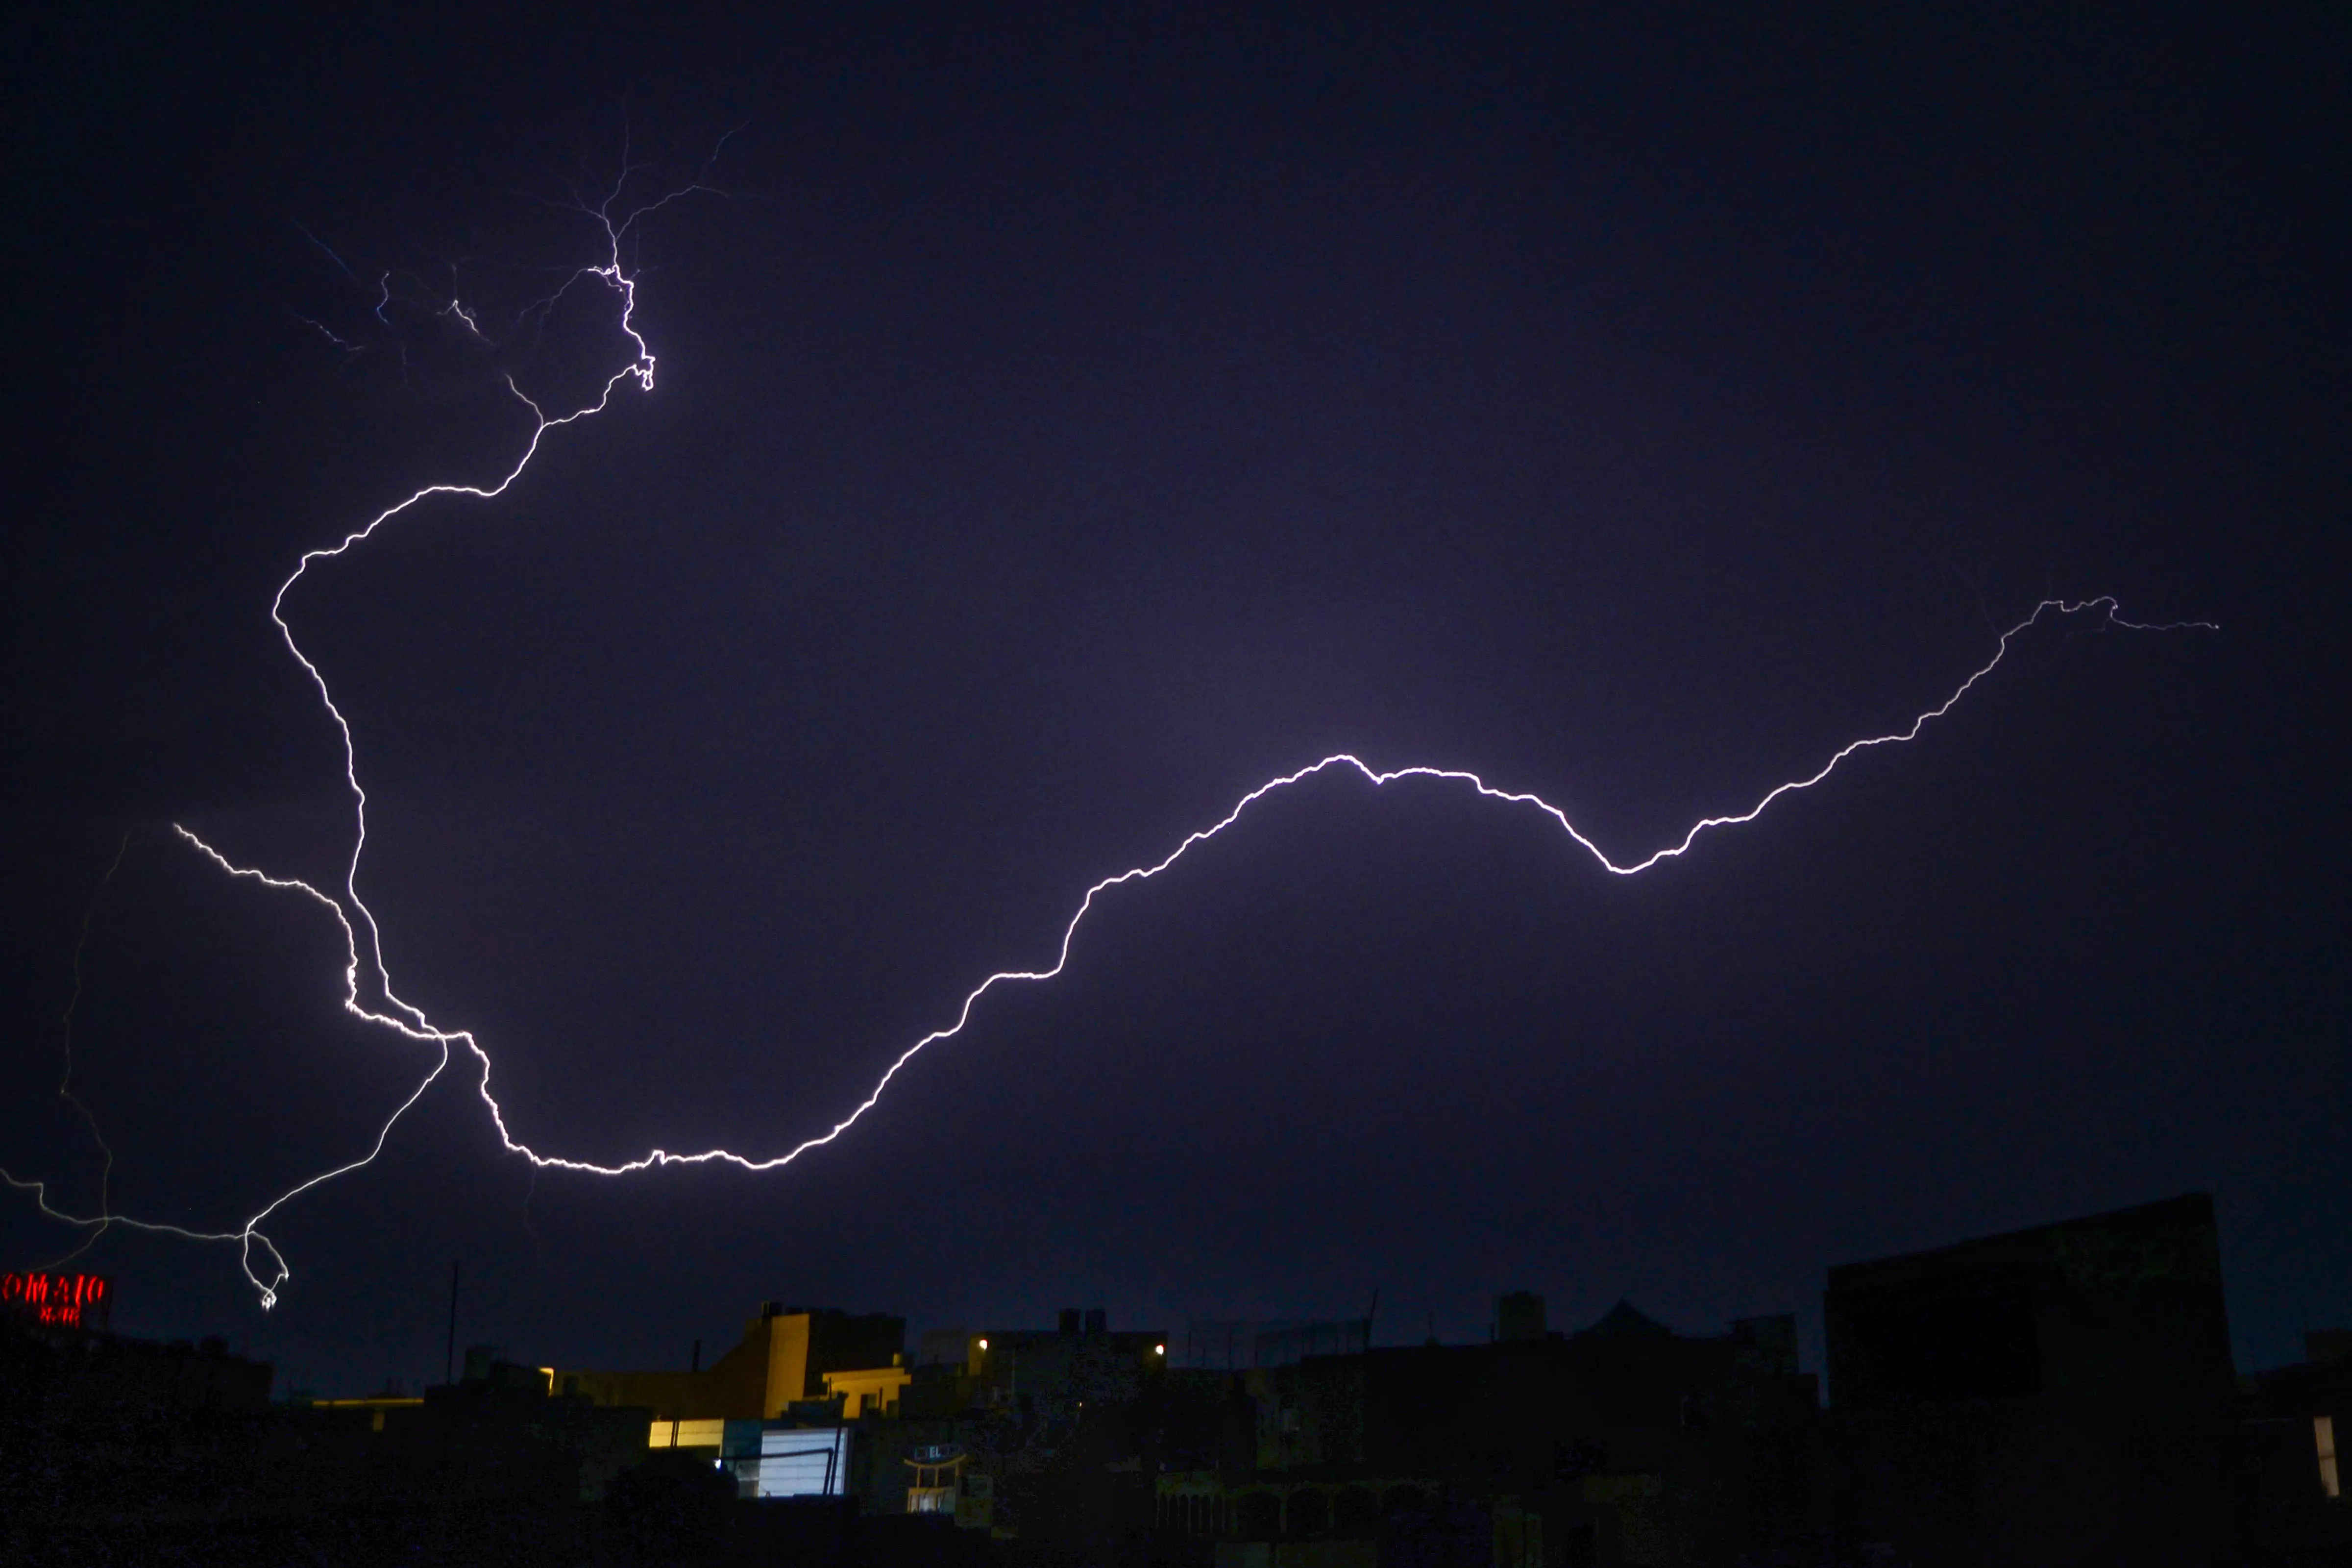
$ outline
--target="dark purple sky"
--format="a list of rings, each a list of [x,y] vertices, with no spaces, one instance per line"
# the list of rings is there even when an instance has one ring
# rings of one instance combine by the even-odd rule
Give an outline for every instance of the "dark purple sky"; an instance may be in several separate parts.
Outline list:
[[[1682,1328],[1815,1304],[1827,1265],[2202,1187],[2216,1193],[2241,1363],[2287,1360],[2305,1325],[2350,1321],[2342,686],[2347,473],[2347,24],[2325,7],[2221,19],[2188,6],[2112,22],[1857,9],[1763,22],[1738,6],[1607,22],[1297,12],[1290,21],[902,13],[689,32],[628,7],[599,21],[475,5],[452,21],[159,22],[124,11],[27,24],[8,81],[7,913],[0,1163],[93,1202],[100,1163],[55,1089],[77,930],[126,830],[85,954],[77,1078],[118,1152],[114,1197],[140,1215],[214,1228],[365,1144],[430,1058],[339,1014],[337,933],[314,908],[227,881],[170,838],[174,819],[269,869],[330,880],[348,829],[332,731],[266,616],[290,563],[424,483],[495,478],[529,432],[498,378],[561,402],[618,363],[609,316],[581,296],[531,333],[512,313],[598,238],[561,200],[613,173],[625,119],[656,189],[740,123],[705,196],[649,221],[635,254],[661,384],[556,437],[507,497],[424,505],[293,595],[289,614],[355,723],[373,811],[363,883],[405,995],[487,1042],[516,1132],[545,1151],[599,1160],[715,1143],[770,1154],[826,1127],[990,970],[1045,963],[1088,882],[1166,851],[1263,780],[1340,748],[1540,792],[1622,859],[1939,700],[2042,595],[2115,594],[2136,616],[2217,620],[2219,636],[2040,628],[1946,722],[1641,879],[1610,879],[1543,821],[1433,787],[1302,787],[1156,882],[1108,898],[1055,985],[996,995],[847,1138],[784,1172],[581,1179],[501,1156],[464,1071],[436,1086],[372,1169],[289,1205],[269,1226],[296,1274],[266,1320],[226,1251],[116,1235],[97,1250],[134,1332],[227,1334],[321,1387],[437,1374],[448,1259],[467,1260],[463,1335],[541,1361],[677,1363],[768,1297],[1000,1323],[1101,1302],[1118,1321],[1358,1313],[1378,1286],[1383,1339],[1479,1333],[1494,1292],[1527,1285],[1576,1322],[1624,1296]],[[70,1243],[18,1199],[0,1206],[11,1267]],[[498,350],[427,314],[455,271]]]

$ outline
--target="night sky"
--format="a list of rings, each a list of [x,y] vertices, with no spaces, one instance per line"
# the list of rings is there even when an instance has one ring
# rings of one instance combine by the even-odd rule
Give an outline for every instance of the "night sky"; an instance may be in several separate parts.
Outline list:
[[[565,1176],[501,1153],[462,1060],[397,1128],[376,1165],[291,1204],[268,1226],[295,1273],[267,1315],[226,1248],[111,1234],[93,1250],[132,1333],[225,1336],[321,1392],[439,1378],[450,1260],[466,1268],[459,1335],[538,1363],[682,1365],[768,1299],[902,1312],[919,1329],[1108,1305],[1114,1326],[1380,1312],[1376,1339],[1480,1338],[1496,1292],[1530,1287],[1571,1327],[1624,1298],[1682,1330],[1797,1310],[1813,1367],[1827,1266],[2203,1188],[2215,1193],[2239,1364],[2294,1359],[2305,1327],[2352,1321],[2344,774],[2352,29],[2340,7],[1981,16],[1982,7],[1517,13],[899,10],[688,27],[654,6],[531,12],[480,4],[439,22],[373,9],[291,22],[60,6],[12,23],[7,71],[5,1038],[0,1165],[94,1205],[101,1161],[57,1086],[84,916],[75,1079],[117,1153],[111,1196],[136,1216],[216,1229],[367,1143],[433,1056],[340,1011],[340,934],[315,905],[227,879],[170,835],[182,821],[240,860],[331,885],[351,832],[334,732],[267,615],[292,563],[425,483],[495,481],[530,431],[501,378],[564,408],[627,359],[596,289],[518,318],[602,240],[570,201],[613,180],[628,135],[643,195],[712,172],[631,237],[658,386],[554,437],[506,497],[425,503],[296,589],[287,613],[354,724],[372,809],[362,882],[402,994],[485,1041],[515,1134],[547,1152],[611,1162],[656,1147],[776,1153],[828,1127],[991,970],[1045,965],[1089,882],[1165,853],[1264,780],[1342,749],[1541,793],[1625,860],[1941,700],[2044,595],[2115,595],[2136,619],[2211,619],[2221,631],[2139,635],[2047,619],[1946,721],[1637,879],[1612,879],[1546,821],[1439,786],[1328,777],[1283,795],[1158,880],[1107,896],[1055,984],[997,992],[846,1137],[782,1172]],[[0,1194],[6,1265],[47,1262],[76,1235]],[[435,314],[455,290],[494,343]]]

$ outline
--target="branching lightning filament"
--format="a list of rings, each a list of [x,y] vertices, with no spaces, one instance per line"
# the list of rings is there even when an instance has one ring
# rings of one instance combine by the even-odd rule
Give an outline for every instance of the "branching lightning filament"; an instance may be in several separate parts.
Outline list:
[[[354,819],[351,852],[336,891],[236,864],[184,826],[174,826],[181,839],[231,877],[310,899],[341,926],[345,945],[343,1007],[353,1016],[432,1047],[432,1067],[382,1123],[367,1151],[281,1192],[234,1228],[205,1232],[112,1213],[101,1190],[100,1214],[78,1215],[50,1204],[47,1184],[0,1172],[10,1186],[33,1194],[43,1214],[97,1234],[111,1225],[203,1242],[234,1244],[265,1309],[276,1304],[291,1269],[260,1226],[291,1200],[375,1161],[398,1122],[444,1073],[460,1047],[478,1065],[478,1090],[503,1148],[540,1167],[614,1178],[662,1166],[724,1163],[754,1173],[776,1170],[836,1140],[874,1109],[897,1076],[925,1049],[962,1034],[982,1000],[999,987],[1051,981],[1067,968],[1076,933],[1106,893],[1150,879],[1228,830],[1264,798],[1326,773],[1353,772],[1373,787],[1422,779],[1544,816],[1605,871],[1629,878],[1686,854],[1711,831],[1752,823],[1782,796],[1823,784],[1844,761],[1864,751],[1908,742],[1955,706],[2005,659],[2015,638],[2048,616],[2095,616],[2099,626],[2149,631],[2214,627],[2208,622],[2141,623],[2124,619],[2114,598],[2046,599],[1999,637],[1990,657],[1942,700],[1897,730],[1857,739],[1839,748],[1810,773],[1779,784],[1744,809],[1697,819],[1675,841],[1634,860],[1614,860],[1556,806],[1535,794],[1499,787],[1469,771],[1422,764],[1382,769],[1349,752],[1337,753],[1266,781],[1241,796],[1220,819],[1186,836],[1162,858],[1107,876],[1087,889],[1066,922],[1049,965],[993,972],[967,992],[950,1022],[908,1045],[887,1067],[866,1096],[828,1129],[772,1155],[754,1156],[718,1148],[682,1153],[658,1149],[612,1165],[542,1152],[516,1137],[491,1089],[491,1058],[470,1031],[441,1029],[393,990],[377,923],[356,886],[367,835],[367,795],[360,781],[353,732],[320,668],[302,650],[286,617],[286,597],[316,563],[341,557],[421,501],[441,495],[495,500],[523,476],[547,436],[604,411],[625,382],[649,393],[655,385],[656,357],[635,324],[636,279],[624,266],[624,246],[638,221],[689,193],[711,189],[697,181],[632,210],[619,211],[622,192],[636,167],[625,160],[621,177],[602,201],[579,206],[603,227],[605,259],[573,272],[557,293],[583,282],[608,289],[619,305],[618,326],[635,352],[585,405],[552,417],[509,377],[506,389],[532,415],[533,427],[513,466],[492,484],[433,484],[390,506],[333,545],[305,552],[271,601],[270,616],[289,652],[312,683],[340,738]],[[475,315],[454,297],[443,310],[478,336]],[[317,322],[309,322],[341,348],[351,347]],[[320,245],[351,276],[341,258]]]

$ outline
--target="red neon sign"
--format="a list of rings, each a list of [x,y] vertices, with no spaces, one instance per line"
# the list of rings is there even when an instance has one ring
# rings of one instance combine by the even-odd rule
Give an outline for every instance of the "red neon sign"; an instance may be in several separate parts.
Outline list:
[[[50,1273],[44,1271],[8,1271],[0,1275],[0,1308],[41,1323],[71,1328],[105,1326],[110,1301],[110,1283],[105,1277],[84,1274]]]

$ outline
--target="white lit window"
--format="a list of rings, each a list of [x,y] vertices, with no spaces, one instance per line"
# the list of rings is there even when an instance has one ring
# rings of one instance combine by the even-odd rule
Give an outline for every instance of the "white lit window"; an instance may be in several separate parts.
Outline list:
[[[2331,1415],[2315,1416],[2313,1422],[2317,1460],[2321,1483],[2325,1495],[2333,1500],[2341,1496],[2334,1428]]]
[[[761,1498],[846,1495],[850,1430],[845,1428],[772,1428],[763,1431],[754,1494]]]

